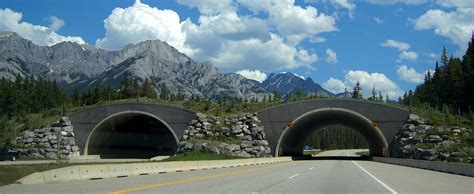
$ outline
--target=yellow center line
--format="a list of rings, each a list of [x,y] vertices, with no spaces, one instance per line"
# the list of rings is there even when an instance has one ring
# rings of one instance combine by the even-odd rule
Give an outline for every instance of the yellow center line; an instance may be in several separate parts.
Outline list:
[[[273,168],[285,165],[293,164],[291,163],[284,163],[286,164],[281,164],[268,167],[244,170],[235,172],[225,173],[215,175],[200,177],[181,180],[162,183],[158,183],[149,185],[134,187],[133,187],[126,189],[115,191],[110,192],[107,194],[119,194],[136,191],[140,191],[149,189],[153,188],[162,187],[173,185],[186,183],[204,180],[214,179],[217,178],[227,176],[237,175],[247,173],[253,172],[261,170]]]

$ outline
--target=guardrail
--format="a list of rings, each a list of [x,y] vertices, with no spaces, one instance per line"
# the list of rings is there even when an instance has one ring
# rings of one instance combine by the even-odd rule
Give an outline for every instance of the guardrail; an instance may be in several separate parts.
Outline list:
[[[33,173],[18,180],[15,182],[22,184],[43,184],[83,180],[88,180],[123,177],[132,176],[154,174],[185,171],[191,170],[212,169],[243,166],[265,164],[292,161],[291,157],[277,157],[273,158],[240,159],[230,160],[220,160],[198,161],[159,162],[137,163],[115,164],[80,165],[78,165],[40,172]]]
[[[393,164],[405,166],[418,168],[448,173],[467,176],[474,177],[474,165],[472,164],[454,163],[435,161],[418,160],[410,159],[392,158],[376,157],[372,157],[372,160],[378,162]]]

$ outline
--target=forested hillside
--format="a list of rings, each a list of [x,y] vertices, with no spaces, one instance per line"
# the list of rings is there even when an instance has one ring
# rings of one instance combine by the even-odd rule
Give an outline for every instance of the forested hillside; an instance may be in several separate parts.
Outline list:
[[[413,91],[407,91],[401,100],[402,104],[412,106],[428,106],[443,112],[458,114],[458,113],[467,114],[472,114],[474,106],[474,100],[473,96],[474,92],[474,33],[470,41],[469,41],[466,53],[460,58],[450,55],[444,47],[441,53],[439,62],[435,63],[434,72],[426,72],[424,83],[420,85]]]

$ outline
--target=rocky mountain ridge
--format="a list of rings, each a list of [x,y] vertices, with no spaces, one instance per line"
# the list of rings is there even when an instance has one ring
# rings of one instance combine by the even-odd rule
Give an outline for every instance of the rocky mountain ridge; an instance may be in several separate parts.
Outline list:
[[[269,75],[267,79],[262,82],[262,87],[266,89],[266,90],[270,92],[277,91],[283,96],[281,97],[285,97],[291,92],[296,93],[300,88],[304,94],[322,96],[326,97],[335,96],[333,93],[326,90],[316,83],[310,78],[304,79],[290,72],[284,72],[277,74],[273,73]]]
[[[87,44],[82,45],[70,42],[64,42],[51,46],[39,46],[13,32],[0,32],[0,77],[12,80],[18,75],[22,77],[41,77],[51,80],[56,80],[58,84],[65,86],[70,93],[76,88],[83,90],[91,89],[98,85],[105,88],[110,83],[115,90],[120,87],[125,73],[136,79],[141,83],[146,79],[152,80],[158,94],[164,85],[173,94],[182,94],[187,97],[196,96],[216,99],[220,96],[225,96],[229,98],[245,98],[249,99],[255,97],[261,99],[277,89],[284,96],[301,88],[305,94],[324,96],[335,96],[330,92],[326,90],[309,78],[303,79],[291,73],[279,74],[270,74],[269,78],[262,83],[246,78],[238,74],[232,73],[223,74],[209,62],[196,62],[165,42],[158,40],[149,40],[134,44],[126,45],[121,51],[107,51]]]

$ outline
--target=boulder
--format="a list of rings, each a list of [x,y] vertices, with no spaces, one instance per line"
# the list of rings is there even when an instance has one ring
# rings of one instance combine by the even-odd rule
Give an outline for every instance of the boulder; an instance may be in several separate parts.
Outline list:
[[[66,145],[75,145],[75,141],[74,137],[62,137],[61,142],[61,144]]]
[[[73,132],[73,127],[71,126],[64,126],[63,128],[62,126],[62,131],[71,132]]]
[[[212,153],[220,154],[220,152],[218,148],[216,147],[210,147],[209,146],[208,151]]]
[[[253,142],[251,141],[242,141],[241,145],[240,143],[241,148],[248,148],[253,146]]]
[[[423,140],[424,143],[437,143],[442,141],[443,139],[438,135],[427,135],[429,136],[425,136],[425,138]]]
[[[49,152],[44,155],[45,157],[45,159],[56,159],[56,153]]]
[[[35,137],[35,133],[32,131],[24,131],[23,134],[23,138],[25,139],[30,138],[34,138]]]
[[[451,133],[461,133],[461,130],[457,128],[453,129],[452,128]]]
[[[197,114],[196,112],[196,117],[198,117],[198,119],[204,119],[208,116],[202,113],[198,112]]]
[[[241,151],[235,154],[234,155],[239,157],[246,158],[251,158],[252,156],[248,153],[244,151]]]

